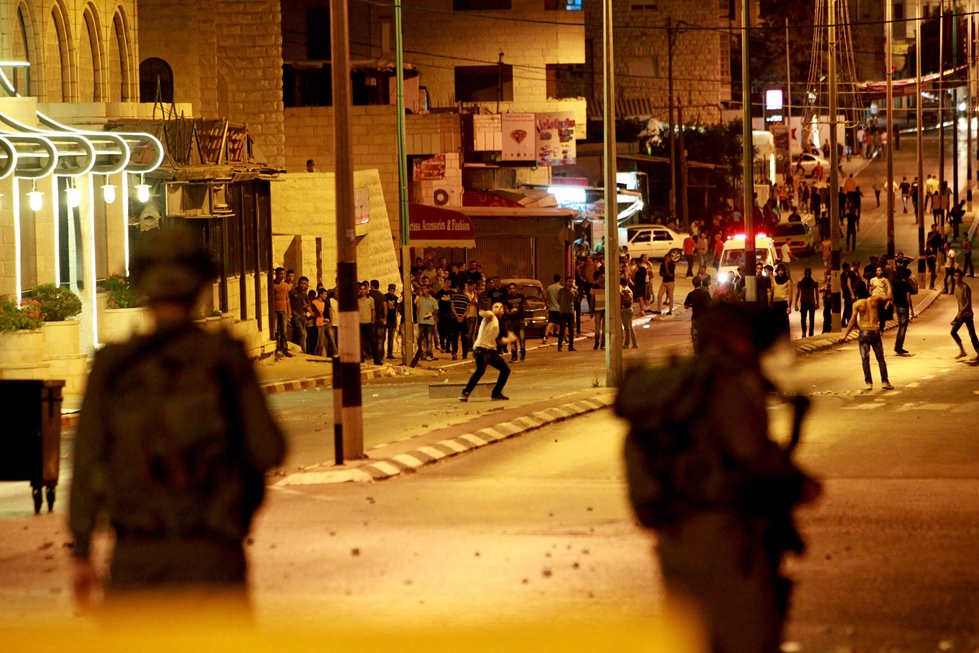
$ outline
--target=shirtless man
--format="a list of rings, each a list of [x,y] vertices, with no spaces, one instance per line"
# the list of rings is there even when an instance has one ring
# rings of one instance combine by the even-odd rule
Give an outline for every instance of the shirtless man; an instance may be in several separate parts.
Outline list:
[[[979,360],[979,339],[976,334],[974,323],[974,315],[972,306],[971,287],[963,281],[963,269],[955,269],[954,274],[955,285],[954,294],[957,300],[958,310],[956,315],[951,323],[952,327],[951,335],[960,349],[957,359],[964,358],[966,353],[958,333],[961,326],[965,325],[968,331],[972,345],[977,354],[976,360]]]
[[[873,389],[869,357],[870,350],[873,349],[880,371],[883,390],[890,390],[894,388],[889,382],[879,327],[879,316],[878,311],[880,304],[890,299],[886,297],[876,296],[871,297],[866,286],[858,286],[856,290],[857,301],[853,303],[853,315],[845,331],[840,339],[840,343],[845,342],[846,338],[855,326],[859,326],[859,347],[866,386],[866,393]]]

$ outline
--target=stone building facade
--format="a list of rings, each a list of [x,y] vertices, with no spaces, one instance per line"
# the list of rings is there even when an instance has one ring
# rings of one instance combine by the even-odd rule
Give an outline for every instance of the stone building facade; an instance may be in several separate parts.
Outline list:
[[[41,103],[110,103],[131,102],[138,99],[138,73],[139,55],[136,34],[137,0],[19,0],[0,4],[0,50],[5,61],[18,61],[30,64],[29,68],[16,70],[13,81],[20,95],[35,97]]]
[[[727,2],[691,2],[687,0],[632,0],[613,3],[616,99],[621,117],[654,118],[664,122],[668,121],[668,47],[667,18],[677,25],[673,61],[674,95],[684,104],[684,121],[716,122],[720,117],[721,104],[731,99],[730,57],[732,42],[730,11]],[[602,3],[594,1],[585,3],[586,25],[586,48],[589,53],[591,96],[599,107],[603,96],[602,72],[604,68]]]
[[[193,108],[193,116],[207,119],[227,119],[234,123],[246,123],[257,148],[255,157],[272,166],[285,166],[285,133],[282,93],[282,44],[280,3],[275,0],[139,0],[139,51],[141,63],[153,58],[165,61],[173,72],[173,97],[176,102],[189,103]]]

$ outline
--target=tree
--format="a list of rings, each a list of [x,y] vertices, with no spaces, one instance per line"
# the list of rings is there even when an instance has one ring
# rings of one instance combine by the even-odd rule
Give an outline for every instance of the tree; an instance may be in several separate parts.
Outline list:
[[[761,4],[762,24],[749,32],[750,64],[753,103],[759,103],[764,89],[773,87],[785,88],[786,76],[785,24],[788,19],[789,31],[789,63],[792,79],[792,106],[802,106],[810,71],[812,54],[813,25],[816,0],[770,1]]]

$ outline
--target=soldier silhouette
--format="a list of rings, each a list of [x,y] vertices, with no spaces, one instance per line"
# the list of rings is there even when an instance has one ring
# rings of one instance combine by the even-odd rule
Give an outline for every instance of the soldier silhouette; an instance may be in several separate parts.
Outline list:
[[[252,366],[241,343],[225,333],[206,333],[191,320],[198,297],[214,276],[212,262],[193,234],[178,228],[143,235],[131,261],[134,286],[146,299],[157,328],[150,334],[119,344],[110,344],[96,354],[79,420],[70,501],[69,527],[73,535],[73,590],[76,601],[86,607],[102,584],[90,557],[92,536],[104,515],[116,536],[106,584],[107,600],[157,589],[229,594],[233,599],[246,597],[246,562],[243,546],[255,512],[263,501],[265,472],[283,461],[285,442],[269,411]]]
[[[669,599],[695,609],[714,652],[775,653],[779,651],[791,584],[779,571],[785,551],[802,552],[803,544],[790,515],[795,504],[814,499],[820,487],[793,464],[788,455],[797,442],[807,399],[798,397],[792,443],[784,450],[769,437],[766,398],[773,386],[762,373],[760,355],[788,338],[783,321],[767,310],[735,302],[712,305],[700,325],[700,353],[661,369],[634,369],[625,379],[616,403],[617,413],[631,422],[625,452],[630,498],[639,521],[657,533],[657,552]]]

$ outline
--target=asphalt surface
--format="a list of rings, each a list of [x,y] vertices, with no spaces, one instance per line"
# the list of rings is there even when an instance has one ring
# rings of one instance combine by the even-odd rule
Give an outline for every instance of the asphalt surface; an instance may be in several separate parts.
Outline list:
[[[651,552],[652,538],[635,525],[626,503],[620,460],[623,426],[606,410],[521,435],[382,483],[273,487],[249,547],[254,595],[260,622],[269,626],[322,627],[324,621],[355,630],[423,624],[430,628],[552,623],[636,624],[660,613],[663,594]],[[915,356],[893,357],[893,332],[884,337],[893,391],[864,394],[856,346],[850,343],[788,363],[796,388],[815,399],[798,460],[826,482],[824,498],[799,514],[810,552],[789,567],[798,581],[787,637],[805,651],[936,650],[975,651],[979,646],[976,551],[979,450],[974,441],[979,384],[974,366],[952,360],[956,350],[947,333],[953,307],[950,297],[942,297],[911,326],[906,346]],[[556,352],[554,347],[530,352],[526,362],[516,364],[506,392],[513,398],[504,409],[491,403],[428,399],[428,384],[443,377],[385,379],[365,384],[365,424],[369,448],[401,441],[407,445],[435,429],[463,429],[473,417],[485,420],[586,393],[604,380],[604,357],[579,343],[579,352]],[[0,594],[5,600],[4,621],[79,623],[68,597],[66,544],[61,497],[54,515],[30,516],[29,497],[19,485],[0,487]],[[288,471],[329,462],[332,449],[330,391],[307,391],[274,396],[270,402],[288,433],[292,450]],[[688,350],[689,317],[680,312],[639,329],[641,349],[626,351],[626,363],[659,363]],[[866,210],[856,258],[883,251],[884,225],[875,208]],[[898,226],[898,249],[916,251],[916,234],[908,218]],[[773,407],[773,430],[784,437],[786,414]],[[448,381],[464,380],[468,373],[463,365],[444,369]],[[807,263],[819,268],[818,256],[793,265],[794,278]],[[895,170],[911,169],[906,146]],[[875,170],[873,163],[859,180],[868,189]]]

